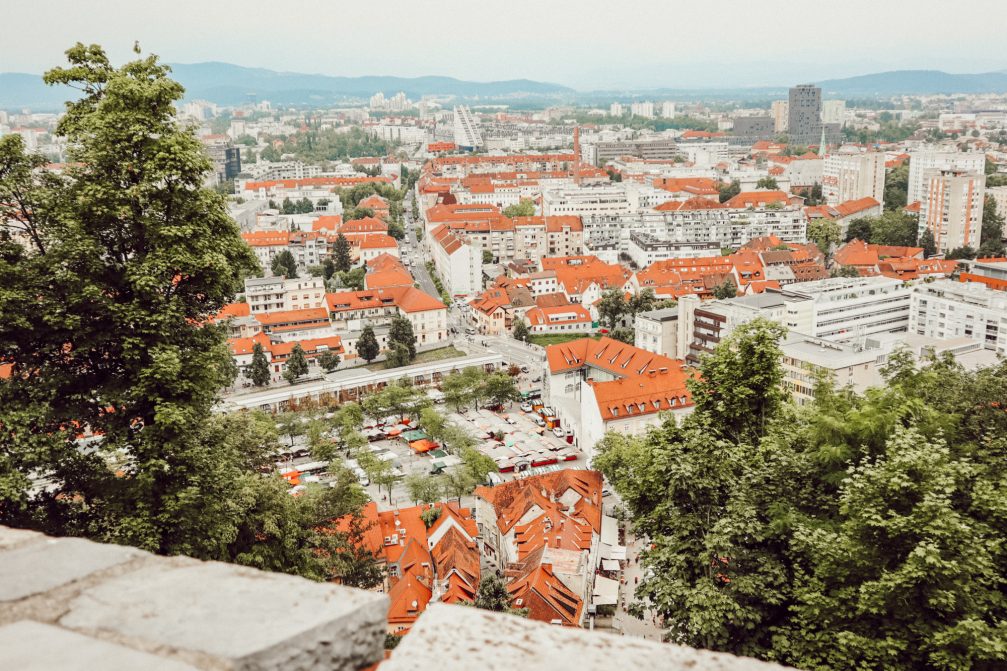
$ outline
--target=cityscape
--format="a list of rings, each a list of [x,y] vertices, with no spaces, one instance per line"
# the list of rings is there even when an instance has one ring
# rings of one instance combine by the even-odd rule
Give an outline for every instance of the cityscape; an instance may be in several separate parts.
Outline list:
[[[944,67],[907,22],[896,57],[880,31],[849,43],[879,67],[865,69],[840,47],[831,56],[766,47],[759,57],[686,36],[673,54],[648,43],[611,56],[611,72],[573,44],[614,47],[604,16],[574,18],[554,46],[584,57],[581,65],[523,52],[541,25],[513,43],[494,36],[450,70],[441,40],[470,25],[448,5],[389,3],[395,17],[372,64],[353,45],[379,17],[360,18],[345,59],[302,60],[320,26],[281,57],[252,16],[233,17],[248,52],[172,32],[197,18],[138,8],[143,24],[90,2],[95,13],[38,41],[0,46],[0,98],[0,669],[534,669],[608,668],[992,671],[1007,668],[1007,76],[1002,55],[972,44]],[[296,1],[289,16],[353,24],[349,7],[305,9]],[[649,4],[620,10],[640,22],[673,20],[676,9]],[[736,5],[758,25],[724,27],[722,37],[771,30],[775,20]],[[683,64],[659,77],[656,60],[631,75],[629,60],[657,55]],[[699,86],[687,59],[728,63]],[[1007,20],[1004,6],[982,2],[989,26]],[[545,24],[576,8],[541,8]],[[966,39],[949,24],[948,47]]]

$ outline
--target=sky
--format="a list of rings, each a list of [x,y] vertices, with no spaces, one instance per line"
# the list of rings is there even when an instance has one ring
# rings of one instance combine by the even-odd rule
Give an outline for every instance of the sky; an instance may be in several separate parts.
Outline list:
[[[651,88],[712,88],[785,85],[897,69],[934,69],[962,73],[1007,69],[1002,30],[1007,23],[1007,0],[970,0],[967,12],[956,11],[944,0],[722,0],[715,2],[668,0],[513,0],[385,0],[378,2],[331,0],[157,0],[44,0],[44,4],[8,0],[3,10],[4,38],[0,43],[0,72],[39,73],[62,62],[62,52],[77,41],[102,44],[115,63],[130,59],[134,40],[169,63],[219,61],[283,71],[337,75],[451,76],[476,82],[523,78],[562,84],[581,90]]]

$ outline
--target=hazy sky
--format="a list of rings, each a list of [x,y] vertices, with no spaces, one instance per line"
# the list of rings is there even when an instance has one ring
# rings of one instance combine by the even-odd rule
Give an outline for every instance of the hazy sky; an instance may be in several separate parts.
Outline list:
[[[519,78],[556,82],[578,88],[701,87],[779,85],[894,69],[920,68],[967,72],[1007,69],[1003,30],[1007,22],[1007,0],[974,0],[960,5],[942,0],[724,0],[713,2],[669,0],[505,0],[485,3],[479,0],[243,0],[239,3],[210,0],[46,0],[37,2],[5,0],[2,15],[6,29],[0,45],[0,71],[38,73],[61,62],[63,51],[76,41],[101,43],[117,63],[129,57],[134,40],[169,62],[221,61],[280,70],[337,75],[444,75],[479,81]]]

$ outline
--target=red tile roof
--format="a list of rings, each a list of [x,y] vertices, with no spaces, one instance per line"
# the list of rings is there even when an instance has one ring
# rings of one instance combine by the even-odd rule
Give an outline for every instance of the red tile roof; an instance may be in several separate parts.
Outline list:
[[[686,387],[688,376],[681,362],[605,337],[598,340],[586,338],[545,348],[551,374],[572,370],[597,368],[617,376],[616,380],[591,383],[601,416],[605,421],[678,409],[692,404],[691,396]]]

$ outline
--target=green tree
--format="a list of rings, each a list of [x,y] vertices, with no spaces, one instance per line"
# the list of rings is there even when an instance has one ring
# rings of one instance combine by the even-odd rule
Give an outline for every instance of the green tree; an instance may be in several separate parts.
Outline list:
[[[369,363],[378,356],[380,352],[380,348],[372,327],[369,324],[364,326],[356,344],[357,353]]]
[[[920,235],[919,242],[919,246],[923,248],[925,258],[929,258],[933,256],[937,253],[936,242],[932,231],[928,228]]]
[[[726,376],[704,367],[701,377],[711,393],[697,394],[695,411],[679,426],[671,420],[641,438],[609,433],[600,443],[594,465],[605,473],[631,512],[637,532],[652,543],[643,558],[644,577],[636,591],[638,605],[658,610],[675,641],[775,661],[805,669],[993,669],[1007,660],[1007,634],[1000,625],[1007,607],[1003,597],[1007,551],[999,540],[1007,511],[1002,493],[1007,422],[1000,403],[1007,390],[1007,363],[975,372],[965,371],[949,357],[936,358],[920,368],[909,351],[894,354],[884,372],[889,384],[860,396],[820,381],[813,404],[803,408],[775,402],[775,410],[753,408],[745,399],[763,398],[767,386],[779,390],[778,375],[752,374],[746,351],[760,361],[779,337],[761,327],[746,335],[750,346],[721,342],[713,356],[725,348],[738,355]],[[727,428],[734,415],[753,417],[768,411],[771,421],[741,431]]]
[[[339,233],[333,245],[333,258],[336,272],[346,272],[351,270],[352,264],[349,242],[343,234]]]
[[[420,410],[419,421],[419,425],[422,429],[432,440],[439,441],[443,439],[447,425],[445,417],[433,407],[427,407]]]
[[[495,612],[510,612],[512,599],[503,580],[494,573],[487,573],[480,581],[473,605],[478,608]]]
[[[298,379],[308,373],[309,369],[305,354],[299,343],[295,344],[285,364],[283,374],[284,379],[291,384],[295,384]]]
[[[1003,257],[1007,252],[1003,243],[1004,217],[998,213],[996,202],[991,196],[985,196],[980,239],[981,243],[977,255],[984,258],[995,257]]]
[[[417,504],[425,503],[429,504],[437,502],[441,497],[443,488],[439,477],[414,473],[405,477],[405,484],[411,499]]]
[[[263,386],[269,383],[271,376],[267,359],[263,348],[261,344],[256,342],[253,347],[253,354],[251,363],[247,372],[247,376],[255,386]]]
[[[759,179],[756,184],[756,188],[758,189],[779,190],[779,186],[775,178],[767,176]]]
[[[533,201],[529,199],[521,199],[521,201],[517,204],[504,208],[502,212],[504,216],[510,218],[532,216],[535,214],[535,205]]]
[[[750,441],[764,434],[769,422],[783,401],[783,374],[779,362],[782,357],[778,342],[787,334],[784,326],[761,318],[741,325],[719,344],[713,353],[705,357],[700,364],[700,376],[689,381],[689,387],[698,412],[710,419],[712,427],[734,442]]]
[[[442,380],[441,389],[445,396],[445,401],[457,411],[466,405],[473,402],[477,403],[480,399],[480,392],[486,377],[486,373],[478,368],[470,367],[460,371],[452,372]]]
[[[281,214],[285,215],[289,215],[297,213],[297,205],[288,197],[282,201],[281,208]]]
[[[412,361],[416,356],[416,339],[413,331],[412,324],[406,317],[398,316],[391,320],[388,339],[390,349],[396,345],[402,345],[406,350],[408,354],[407,362]]]
[[[833,268],[830,272],[830,277],[843,277],[852,278],[861,276],[858,270],[855,266],[844,265],[837,268]]]
[[[819,218],[810,221],[807,225],[807,236],[826,256],[831,255],[833,247],[841,241],[842,235],[841,228],[839,224],[831,220],[823,218]]]
[[[322,369],[327,372],[332,372],[340,365],[341,359],[339,355],[333,351],[328,350],[321,353],[318,358],[318,362]]]
[[[632,328],[617,328],[610,333],[610,337],[621,342],[632,345],[635,341],[635,330]]]
[[[463,462],[462,466],[467,472],[473,481],[478,484],[486,482],[487,477],[489,473],[495,473],[499,470],[495,462],[492,458],[471,446],[460,448],[459,452]]]
[[[884,206],[886,210],[899,211],[907,205],[907,200],[909,169],[908,161],[887,173],[885,178],[884,197]]]
[[[483,248],[482,251],[482,262],[485,264],[489,264],[493,263],[493,256],[492,252],[488,249]]]
[[[604,324],[611,330],[615,329],[623,316],[627,311],[626,299],[621,289],[613,287],[605,291],[598,303],[598,310],[600,321]]]
[[[301,497],[290,497],[288,484],[268,473],[277,447],[275,427],[261,413],[212,414],[218,390],[235,375],[222,328],[209,322],[257,265],[217,194],[202,187],[210,165],[197,139],[176,121],[173,110],[183,91],[154,57],[140,58],[115,69],[99,46],[76,45],[67,52],[71,68],[48,71],[45,81],[80,89],[81,99],[69,103],[57,130],[68,142],[72,166],[61,179],[35,172],[40,158],[25,155],[18,136],[0,137],[0,217],[22,231],[24,241],[0,237],[0,358],[12,365],[12,377],[0,383],[0,523],[130,545],[165,554],[231,562],[367,587],[381,580],[375,559],[357,552],[360,524],[341,532],[319,530],[318,520],[345,516],[358,520],[364,496],[338,473],[337,488],[308,487]],[[102,436],[100,448],[83,455],[76,440],[80,425]],[[46,472],[47,491],[34,491],[29,474]]]
[[[729,183],[721,183],[719,187],[719,199],[721,203],[727,202],[729,200],[740,193],[740,183],[736,181]]]
[[[296,437],[305,435],[307,419],[299,413],[295,412],[286,412],[277,416],[276,427],[280,435],[288,438],[291,447],[294,446]]]
[[[518,401],[521,399],[521,395],[513,378],[505,373],[497,372],[487,376],[482,386],[480,396],[488,400],[491,405],[496,407],[505,405],[510,402]]]
[[[528,327],[522,319],[517,319],[514,324],[513,329],[513,337],[517,340],[524,342],[528,341],[530,333]]]
[[[727,299],[737,297],[737,287],[732,277],[728,276],[722,283],[714,288],[713,294],[716,299]]]
[[[271,264],[271,269],[273,274],[279,276],[284,276],[289,279],[294,279],[298,278],[296,261],[292,253],[288,250],[283,250],[274,257]]]
[[[870,242],[873,236],[872,229],[871,218],[858,218],[850,222],[847,227],[845,238],[846,242],[856,239],[866,242]]]
[[[653,309],[656,303],[656,297],[653,289],[646,288],[632,296],[627,302],[627,310],[633,320],[638,313],[649,311]]]
[[[977,255],[976,250],[970,246],[964,246],[950,250],[945,256],[945,258],[950,260],[969,259],[975,259]]]
[[[411,362],[408,347],[401,343],[393,343],[386,354],[385,363],[385,367],[390,369],[409,365]]]
[[[356,451],[356,458],[361,468],[378,488],[379,493],[382,487],[386,489],[389,503],[393,504],[393,487],[398,478],[394,471],[394,467],[391,462],[378,458],[372,451],[365,449]]]

